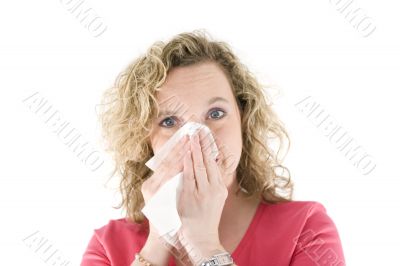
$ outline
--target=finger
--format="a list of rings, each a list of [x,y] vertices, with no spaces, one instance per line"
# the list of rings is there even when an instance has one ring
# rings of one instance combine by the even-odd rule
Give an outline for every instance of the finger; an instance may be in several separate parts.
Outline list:
[[[214,144],[212,140],[213,138],[212,133],[211,131],[207,131],[203,128],[201,128],[199,132],[199,134],[200,144],[203,152],[207,151],[205,152],[212,154],[210,155],[214,155],[211,153],[213,152]]]
[[[191,146],[193,162],[193,167],[195,178],[197,183],[197,187],[199,191],[204,191],[208,183],[208,181],[206,169],[203,162],[203,157],[199,141],[199,138],[197,133],[196,133],[192,135]]]
[[[183,177],[183,183],[182,187],[183,193],[187,193],[192,194],[194,191],[196,187],[196,182],[193,170],[192,155],[190,148],[186,153],[184,157]]]
[[[212,143],[210,133],[205,132],[204,128],[199,132],[200,144],[202,149],[203,159],[206,168],[207,174],[210,184],[218,184],[222,179],[218,166],[215,160],[212,156],[213,156],[211,148]]]

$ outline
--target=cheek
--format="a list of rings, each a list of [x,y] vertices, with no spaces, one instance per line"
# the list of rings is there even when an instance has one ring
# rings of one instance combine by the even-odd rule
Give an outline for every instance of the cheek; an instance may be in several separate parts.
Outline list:
[[[225,144],[229,151],[230,149],[231,153],[241,153],[242,144],[241,129],[240,124],[236,122],[238,121],[232,121],[234,120],[230,119],[229,123],[225,123],[224,126],[220,127],[216,129],[213,129],[214,136],[218,139],[221,144]]]
[[[153,150],[153,153],[156,154],[161,147],[167,142],[168,138],[168,137],[160,135],[155,135],[157,136],[152,137],[151,142],[151,146]]]
[[[219,145],[225,147],[224,151],[224,155],[223,162],[229,162],[230,168],[236,169],[238,162],[239,162],[242,151],[242,141],[241,134],[240,130],[234,130],[227,128],[226,128],[219,130],[215,135]],[[219,155],[222,156],[222,154]]]
[[[150,144],[154,153],[158,153],[157,152],[172,136],[175,132],[174,130],[170,129],[166,130],[161,128],[156,124],[153,124],[150,135]]]

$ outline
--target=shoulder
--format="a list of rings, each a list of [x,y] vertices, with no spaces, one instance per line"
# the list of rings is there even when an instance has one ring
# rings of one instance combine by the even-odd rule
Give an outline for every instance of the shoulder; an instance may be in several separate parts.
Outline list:
[[[295,239],[304,234],[311,231],[315,234],[322,231],[330,234],[333,236],[337,236],[336,227],[330,216],[329,216],[325,207],[322,203],[315,201],[288,201],[290,202],[273,203],[275,204],[262,202],[260,204],[259,228],[269,234],[276,234],[282,237],[293,239]]]
[[[275,211],[301,211],[301,212],[318,209],[321,210],[326,211],[326,210],[323,204],[319,202],[315,201],[307,201],[293,200],[291,201],[275,203],[270,203],[263,201],[260,203],[266,207],[267,207]]]
[[[112,219],[102,226],[95,229],[83,255],[81,265],[85,266],[88,265],[129,265],[133,259],[134,253],[140,250],[146,241],[148,234],[148,224],[147,220],[141,224],[132,222],[125,218],[120,218],[118,219]]]
[[[148,224],[147,220],[141,224],[131,221],[126,218],[120,218],[118,219],[110,219],[107,223],[102,226],[95,229],[94,230],[95,233],[99,239],[101,239],[106,240],[115,236],[118,235],[125,233],[136,234],[145,234],[149,231],[147,226]]]
[[[262,209],[263,213],[262,218],[262,225],[269,234],[275,236],[275,239],[279,239],[281,243],[286,243],[289,247],[287,251],[291,253],[293,265],[307,265],[312,262],[320,262],[329,258],[339,263],[344,263],[344,256],[338,231],[332,218],[329,216],[325,207],[322,203],[315,201],[292,201],[274,204],[262,203]]]
[[[321,203],[317,201],[308,201],[294,200],[292,201],[276,203],[273,204],[269,203],[261,202],[268,211],[283,215],[295,215],[306,216],[306,217],[316,212],[326,212],[326,210],[325,206]]]
[[[284,218],[299,219],[304,221],[310,218],[314,215],[319,213],[320,214],[326,214],[327,212],[326,208],[322,203],[315,201],[292,201],[276,203],[268,203],[264,201],[260,203],[262,211],[268,215],[272,215],[278,218]]]

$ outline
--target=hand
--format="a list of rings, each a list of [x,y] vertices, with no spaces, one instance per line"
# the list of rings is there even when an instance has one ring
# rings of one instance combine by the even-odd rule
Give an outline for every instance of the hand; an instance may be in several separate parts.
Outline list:
[[[151,177],[144,181],[141,187],[141,192],[142,192],[145,204],[148,203],[149,199],[154,195],[161,186],[171,178],[183,170],[183,157],[190,148],[190,144],[188,136],[184,136],[176,146],[165,158],[156,169]],[[143,257],[154,265],[166,265],[170,256],[169,252],[174,248],[165,241],[158,233],[149,221],[149,235],[145,244],[140,253]]]
[[[182,222],[182,226],[178,232],[179,239],[186,245],[187,252],[194,251],[194,256],[200,256],[204,258],[210,257],[216,249],[224,249],[220,243],[218,228],[222,212],[228,193],[228,191],[223,181],[220,169],[216,162],[211,155],[211,141],[205,130],[200,130],[199,135],[195,134],[192,137],[190,151],[187,152],[184,159],[183,176],[183,183],[178,206],[178,212]]]

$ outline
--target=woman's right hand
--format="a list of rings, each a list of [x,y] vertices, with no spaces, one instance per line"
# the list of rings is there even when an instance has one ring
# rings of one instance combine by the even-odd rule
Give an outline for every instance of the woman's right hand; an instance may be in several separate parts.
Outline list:
[[[186,153],[190,148],[189,136],[185,135],[176,146],[164,159],[155,170],[152,176],[143,182],[141,189],[145,204],[149,201],[151,197],[155,194],[162,185],[177,174],[183,171],[183,160]],[[170,255],[170,251],[175,248],[168,244],[152,225],[149,221],[149,235],[144,246],[140,252],[141,256],[154,265],[167,265]]]

